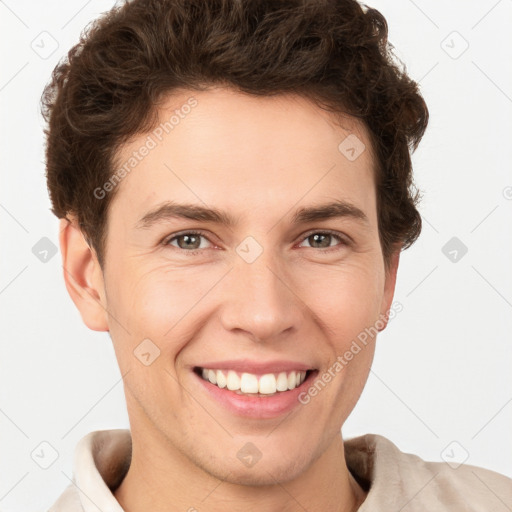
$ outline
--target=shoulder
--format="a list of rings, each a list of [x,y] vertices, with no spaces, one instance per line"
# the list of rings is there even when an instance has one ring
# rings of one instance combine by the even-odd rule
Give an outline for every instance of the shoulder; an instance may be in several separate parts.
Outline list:
[[[83,508],[81,502],[77,489],[74,483],[72,483],[67,486],[54,503],[46,512],[66,512],[64,511],[82,512]]]
[[[345,453],[347,464],[351,471],[360,481],[368,483],[368,496],[358,511],[365,512],[392,509],[398,509],[404,512],[431,510],[442,511],[446,510],[465,512],[500,512],[512,507],[512,479],[493,471],[467,464],[449,466],[446,462],[426,461],[414,454],[402,452],[395,444],[385,437],[373,433],[345,440]]]
[[[111,429],[91,432],[81,438],[75,447],[73,461],[73,480],[64,490],[57,500],[47,512],[81,512],[90,510],[91,502],[95,505],[94,510],[99,509],[103,512],[121,512],[122,510],[111,490],[116,488],[122,480],[129,466],[131,457],[131,435],[129,429]]]

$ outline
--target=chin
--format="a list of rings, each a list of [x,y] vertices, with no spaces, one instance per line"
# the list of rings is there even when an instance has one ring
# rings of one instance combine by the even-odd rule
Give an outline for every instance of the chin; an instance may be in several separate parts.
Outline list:
[[[249,466],[240,461],[237,457],[227,458],[223,458],[218,465],[216,460],[211,459],[206,463],[198,464],[208,473],[216,478],[235,485],[254,486],[260,487],[267,486],[274,486],[279,483],[283,484],[296,479],[307,470],[314,460],[309,460],[304,453],[299,454],[295,453],[291,453],[286,451],[287,458],[283,454],[274,452],[270,457],[265,458],[264,454],[261,455],[261,459]]]

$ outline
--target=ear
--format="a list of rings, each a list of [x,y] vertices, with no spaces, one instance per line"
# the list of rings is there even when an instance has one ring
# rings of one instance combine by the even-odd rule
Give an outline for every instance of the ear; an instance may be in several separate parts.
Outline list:
[[[381,305],[380,317],[386,323],[379,331],[383,330],[387,327],[389,311],[391,307],[394,295],[395,289],[397,272],[399,263],[399,259],[402,246],[398,243],[394,248],[390,258],[389,266],[385,272],[385,277],[384,292]]]
[[[66,287],[71,298],[80,312],[83,322],[91,329],[97,331],[109,331],[106,299],[104,286],[103,273],[97,259],[96,252],[90,247],[80,229],[77,220],[73,215],[68,218],[60,220],[60,229],[59,240],[62,256],[63,274]]]

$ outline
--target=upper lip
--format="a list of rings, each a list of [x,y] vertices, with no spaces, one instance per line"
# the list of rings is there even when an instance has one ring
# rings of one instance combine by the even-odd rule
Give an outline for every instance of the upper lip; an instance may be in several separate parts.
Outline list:
[[[296,370],[301,371],[305,371],[314,369],[311,365],[298,362],[282,360],[277,360],[264,362],[244,359],[246,360],[228,360],[212,362],[206,362],[196,366],[202,368],[224,370],[233,370],[241,373],[264,374],[271,373],[288,372]]]

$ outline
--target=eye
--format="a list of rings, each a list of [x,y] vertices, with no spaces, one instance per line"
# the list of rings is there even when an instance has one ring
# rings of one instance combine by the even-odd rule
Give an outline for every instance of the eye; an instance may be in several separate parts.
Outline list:
[[[209,247],[201,242],[205,240],[210,243],[208,238],[201,231],[189,231],[175,234],[163,240],[163,246],[170,246],[188,253],[192,255],[196,254]],[[324,252],[329,252],[332,250],[337,250],[336,248],[350,245],[350,241],[337,232],[333,232],[329,230],[317,231],[309,233],[302,237],[303,242],[308,241],[312,249],[320,249]],[[333,245],[332,241],[337,241],[338,243]]]
[[[203,233],[196,231],[186,231],[188,232],[179,233],[172,236],[168,238],[163,241],[163,245],[170,245],[177,248],[193,254],[197,251],[207,248],[201,243],[201,239],[208,240]],[[177,245],[172,242],[176,241]]]
[[[349,241],[344,238],[339,234],[328,230],[326,231],[318,231],[307,234],[303,240],[308,242],[312,248],[327,249],[334,247],[341,246],[345,246],[349,245]],[[339,243],[332,246],[331,242],[336,239]],[[331,252],[329,251],[323,251],[326,252]]]

